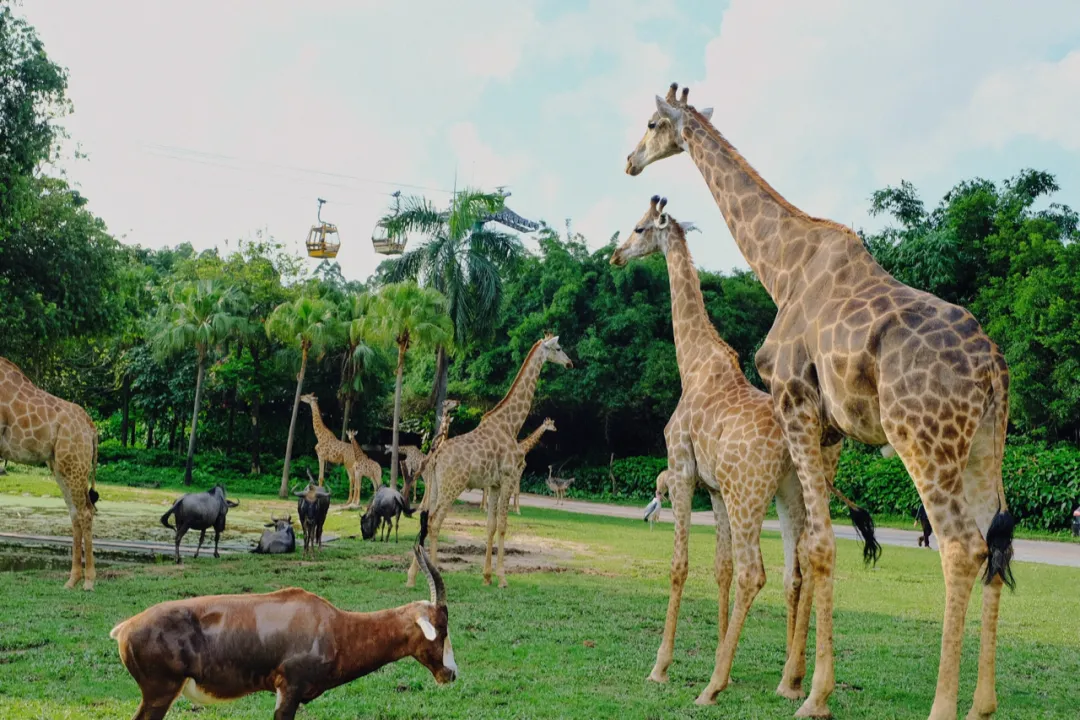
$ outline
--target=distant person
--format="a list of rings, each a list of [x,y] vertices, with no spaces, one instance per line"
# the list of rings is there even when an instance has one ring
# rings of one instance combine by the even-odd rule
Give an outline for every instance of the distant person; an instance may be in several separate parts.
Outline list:
[[[1072,528],[1072,532],[1074,536],[1080,537],[1080,505],[1073,511]]]
[[[930,537],[933,530],[924,506],[921,503],[916,513],[916,518],[915,525],[918,526],[921,524],[922,532],[918,539],[919,547],[923,547],[924,543],[927,549],[931,549],[930,544]]]

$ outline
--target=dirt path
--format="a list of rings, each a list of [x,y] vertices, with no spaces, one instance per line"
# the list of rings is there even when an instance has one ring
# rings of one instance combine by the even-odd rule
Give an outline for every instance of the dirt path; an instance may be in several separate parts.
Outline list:
[[[1021,561],[1080,568],[1080,545],[1071,543],[1017,539],[1013,543],[1015,560]],[[566,500],[557,507],[553,497],[521,493],[521,502],[524,506],[563,510],[567,512],[642,520],[645,507],[624,506],[577,500]],[[879,542],[884,545],[918,548],[917,542],[920,532],[880,527],[876,529]],[[692,525],[712,525],[714,521],[712,511],[700,511],[692,513]],[[834,533],[838,539],[857,540],[854,529],[850,526],[834,524]],[[479,505],[482,492],[470,490],[460,496],[461,501]],[[668,506],[661,510],[659,522],[673,523],[673,514]],[[775,531],[781,530],[777,520],[765,520],[764,529]],[[937,549],[937,536],[931,536],[932,548]]]

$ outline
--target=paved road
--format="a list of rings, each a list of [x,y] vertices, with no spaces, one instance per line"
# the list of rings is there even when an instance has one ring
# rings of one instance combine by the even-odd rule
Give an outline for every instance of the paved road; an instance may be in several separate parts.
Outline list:
[[[1061,542],[1016,539],[1013,544],[1015,560],[1071,567],[1080,567],[1080,544]],[[557,509],[575,513],[637,519],[642,520],[644,504],[640,507],[615,505],[579,500],[566,500],[557,508],[553,497],[521,493],[521,505]],[[921,533],[914,531],[878,527],[877,534],[880,544],[917,548],[917,539]],[[693,512],[691,522],[695,525],[713,525],[712,510]],[[851,526],[834,524],[834,532],[837,538],[851,540],[858,539]],[[461,501],[479,505],[481,491],[471,490],[462,494]],[[659,522],[673,522],[673,514],[668,506],[661,510]],[[777,520],[765,520],[764,528],[779,532],[780,526]],[[931,537],[932,547],[937,549],[936,535]]]

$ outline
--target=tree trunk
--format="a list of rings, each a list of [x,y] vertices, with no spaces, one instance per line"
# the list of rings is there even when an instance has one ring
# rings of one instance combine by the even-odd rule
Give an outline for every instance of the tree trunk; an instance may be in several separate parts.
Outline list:
[[[130,374],[125,374],[122,383],[121,393],[122,409],[122,418],[120,432],[122,447],[127,447],[128,443],[128,436],[130,409],[131,381]]]
[[[227,400],[229,407],[229,415],[228,419],[226,441],[225,445],[226,449],[226,455],[231,457],[235,446],[234,439],[234,432],[239,392],[239,377],[233,387],[229,389]],[[243,343],[237,340],[235,357],[239,360],[242,356],[243,350]]]
[[[134,448],[136,444],[137,430],[137,420],[133,415],[130,419],[130,445]]]
[[[179,446],[177,437],[178,433],[180,414],[179,409],[174,407],[171,414],[168,449],[169,452],[176,452]]]
[[[147,438],[146,447],[149,449],[153,449],[155,440],[154,433],[156,423],[156,419],[148,420],[147,425]]]
[[[399,343],[399,348],[397,368],[392,435],[392,445],[390,475],[390,487],[396,489],[397,485],[399,450],[399,428],[403,379],[403,371],[406,349],[405,343]]]
[[[435,418],[432,433],[432,438],[437,437],[443,420],[443,412],[447,391],[449,360],[444,347],[440,345],[436,351],[437,359],[435,384],[433,388],[433,399],[435,411]]]
[[[288,489],[291,456],[293,447],[295,429],[305,373],[308,354],[308,348],[303,346],[301,367],[297,377],[297,386],[295,394],[284,462],[282,480],[278,495],[282,498],[288,498]]]
[[[348,429],[352,402],[352,394],[350,391],[345,398],[343,423],[340,438],[342,442],[346,442],[346,433]]]
[[[255,388],[251,404],[251,421],[252,425],[251,438],[251,474],[261,474],[260,419],[261,397],[260,387],[261,369],[261,362],[259,350],[255,345],[250,345],[249,350],[252,356],[253,368],[253,384]]]
[[[187,458],[184,480],[184,485],[192,485],[192,477],[193,461],[196,443],[197,421],[200,408],[205,370],[206,359],[204,353],[200,353],[195,397],[190,436],[189,438]]]

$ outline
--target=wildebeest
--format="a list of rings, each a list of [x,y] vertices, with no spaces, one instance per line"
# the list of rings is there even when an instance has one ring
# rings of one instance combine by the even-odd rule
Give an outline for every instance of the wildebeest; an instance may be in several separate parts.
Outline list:
[[[329,509],[331,492],[329,488],[316,485],[309,474],[309,482],[307,488],[293,492],[299,498],[297,507],[302,529],[304,534],[304,557],[308,556],[309,550],[314,552],[316,545],[321,552],[323,526]]]
[[[272,515],[271,522],[265,525],[268,529],[263,532],[258,545],[250,552],[260,554],[286,554],[295,552],[295,536],[290,515],[285,518],[277,518]]]
[[[168,522],[169,515],[175,515],[176,522],[175,531],[175,555],[177,565],[182,563],[179,551],[180,542],[185,534],[192,529],[200,530],[199,542],[194,557],[197,558],[205,537],[206,530],[212,527],[215,531],[214,544],[214,557],[219,558],[218,546],[220,535],[224,530],[226,517],[229,508],[238,506],[239,502],[227,500],[225,489],[220,484],[208,491],[186,494],[177,500],[169,510],[161,516],[161,522],[166,528],[174,529]]]
[[[382,486],[376,493],[367,510],[361,518],[361,528],[363,539],[372,539],[379,527],[385,527],[385,535],[381,540],[388,541],[391,525],[394,529],[396,543],[398,539],[397,531],[402,512],[408,517],[412,516],[414,509],[409,507],[401,493],[395,489],[388,486]]]

